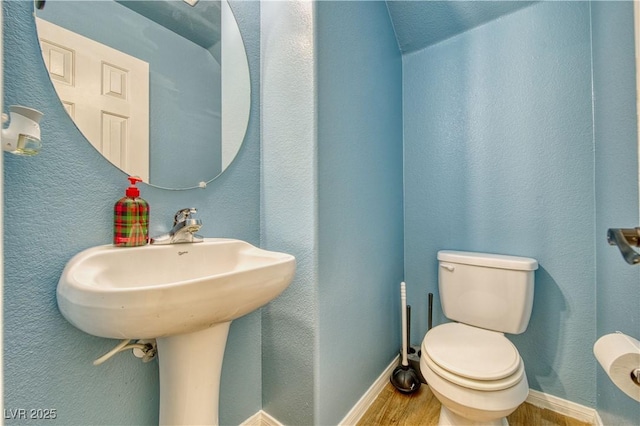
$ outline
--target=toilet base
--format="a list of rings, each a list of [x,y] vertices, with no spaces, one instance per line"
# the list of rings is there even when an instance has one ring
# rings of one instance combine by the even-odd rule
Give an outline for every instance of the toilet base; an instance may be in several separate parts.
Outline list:
[[[447,408],[443,404],[441,407],[439,419],[438,426],[462,426],[460,425],[469,426],[508,426],[508,422],[506,417],[499,418],[494,420],[482,422],[474,421],[467,418],[461,416],[453,412]]]

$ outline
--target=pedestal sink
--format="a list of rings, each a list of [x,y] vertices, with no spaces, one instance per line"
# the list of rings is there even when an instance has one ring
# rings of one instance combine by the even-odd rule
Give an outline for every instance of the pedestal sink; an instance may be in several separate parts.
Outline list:
[[[72,324],[86,333],[111,339],[157,339],[160,377],[160,424],[218,424],[218,397],[223,354],[231,321],[255,310],[277,297],[292,281],[295,270],[295,258],[288,254],[263,250],[241,240],[206,238],[202,243],[122,248],[109,245],[90,248],[74,256],[65,267],[57,287],[57,302],[62,315]]]

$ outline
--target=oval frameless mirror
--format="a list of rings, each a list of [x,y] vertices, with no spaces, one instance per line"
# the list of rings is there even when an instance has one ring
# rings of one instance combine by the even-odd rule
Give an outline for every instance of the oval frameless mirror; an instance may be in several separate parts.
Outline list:
[[[37,11],[36,23],[45,65],[57,93],[69,115],[85,137],[104,157],[129,175],[137,175],[150,185],[167,189],[186,189],[202,187],[223,172],[237,155],[245,135],[250,112],[250,80],[245,48],[236,20],[227,2],[207,0],[193,1],[174,0],[90,1],[48,0],[44,9]]]

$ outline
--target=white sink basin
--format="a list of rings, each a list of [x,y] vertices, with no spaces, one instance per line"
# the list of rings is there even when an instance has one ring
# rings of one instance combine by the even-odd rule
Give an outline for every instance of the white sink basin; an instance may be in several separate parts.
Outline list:
[[[134,248],[121,248],[110,245],[90,248],[74,256],[64,269],[57,288],[58,306],[64,317],[79,329],[96,336],[123,339],[157,339],[160,386],[160,425],[217,425],[220,378],[225,347],[231,321],[261,307],[278,296],[292,281],[295,270],[295,258],[287,254],[263,250],[243,241],[228,239],[206,239],[199,243],[164,245],[150,245]]]
[[[228,239],[205,239],[204,242],[192,244],[150,245],[134,248],[122,248],[109,245],[90,248],[74,256],[64,269],[57,288],[57,298],[60,311],[69,322],[84,332],[101,337],[123,339],[148,339],[188,333],[208,328],[215,324],[228,322],[256,310],[276,297],[290,284],[295,272],[295,258],[288,254],[263,250],[243,241]]]

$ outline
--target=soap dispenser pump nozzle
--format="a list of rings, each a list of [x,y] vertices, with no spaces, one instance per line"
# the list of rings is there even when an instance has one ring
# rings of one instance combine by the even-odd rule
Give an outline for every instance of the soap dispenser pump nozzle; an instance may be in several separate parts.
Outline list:
[[[128,197],[135,198],[139,197],[140,193],[139,189],[135,185],[143,180],[138,177],[134,176],[129,176],[128,178],[129,182],[130,180],[131,186],[127,188],[126,192],[126,196]]]

